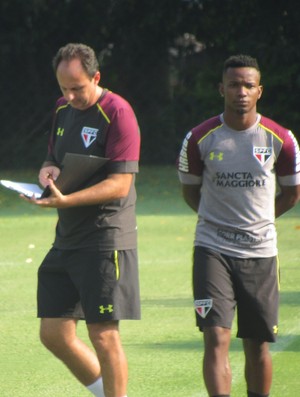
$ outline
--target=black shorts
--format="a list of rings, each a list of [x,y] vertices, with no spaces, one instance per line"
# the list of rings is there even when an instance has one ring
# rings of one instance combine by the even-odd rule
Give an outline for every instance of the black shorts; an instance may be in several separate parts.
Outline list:
[[[278,328],[279,284],[279,270],[277,257],[263,258],[251,258],[247,259],[230,257],[206,248],[198,246],[194,248],[193,282],[194,303],[196,312],[196,322],[201,331],[205,327],[218,326],[231,329],[236,307],[237,309],[237,323],[238,327],[237,336],[241,338],[248,338],[262,341],[275,342]]]
[[[95,323],[107,321],[126,319],[140,319],[140,303],[137,258],[137,250],[112,251],[60,250],[52,248],[47,255],[41,265],[38,272],[38,317],[45,318],[56,318],[63,317],[85,319],[87,323]]]

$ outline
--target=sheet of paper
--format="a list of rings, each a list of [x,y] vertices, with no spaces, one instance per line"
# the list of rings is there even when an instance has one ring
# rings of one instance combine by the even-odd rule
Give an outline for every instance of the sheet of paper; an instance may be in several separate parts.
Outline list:
[[[3,186],[7,188],[15,191],[19,193],[23,194],[28,197],[32,197],[33,195],[37,198],[40,198],[43,192],[43,190],[37,184],[18,182],[6,180],[0,180],[0,182]]]

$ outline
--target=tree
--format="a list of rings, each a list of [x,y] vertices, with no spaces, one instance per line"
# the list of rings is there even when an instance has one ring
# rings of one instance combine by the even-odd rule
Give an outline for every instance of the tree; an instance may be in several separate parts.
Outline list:
[[[300,18],[300,9],[296,0],[279,0],[275,3],[271,0],[178,0],[47,0],[2,0],[0,7],[0,68],[2,79],[0,99],[1,118],[2,122],[0,156],[1,166],[7,168],[26,165],[39,166],[44,156],[48,132],[51,127],[52,109],[56,98],[60,93],[51,68],[51,59],[59,47],[69,42],[83,42],[93,47],[99,56],[103,85],[127,98],[136,111],[142,134],[142,163],[174,163],[183,137],[189,129],[211,115],[221,112],[223,105],[217,93],[223,60],[234,53],[247,53],[257,58],[262,69],[263,83],[266,88],[259,106],[260,111],[297,132],[299,121],[298,105],[299,101],[300,30],[298,22]]]

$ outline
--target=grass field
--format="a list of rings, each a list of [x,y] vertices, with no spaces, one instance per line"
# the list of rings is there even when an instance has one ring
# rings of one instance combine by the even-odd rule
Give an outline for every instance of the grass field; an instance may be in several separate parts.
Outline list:
[[[175,169],[169,167],[143,167],[137,179],[140,275],[142,306],[142,321],[124,321],[121,325],[121,333],[129,364],[129,397],[206,397],[201,372],[201,361],[203,353],[202,337],[195,327],[191,291],[191,261],[192,243],[196,218],[194,214],[186,207],[181,198]],[[90,396],[82,386],[78,384],[59,361],[54,358],[41,345],[38,338],[38,321],[36,317],[36,270],[52,242],[56,220],[55,211],[36,208],[20,200],[16,194],[0,188],[0,310],[1,314],[0,331],[0,380],[2,397],[40,397],[44,396],[59,397],[86,397]],[[281,284],[280,331],[278,343],[271,345],[274,365],[273,397],[294,397],[300,388],[300,362],[299,358],[300,342],[300,244],[300,210],[299,206],[278,220],[278,232],[281,268]],[[233,374],[232,397],[246,396],[243,376],[243,355],[239,341],[233,337],[230,356]],[[35,182],[30,171],[18,175],[18,179]],[[80,323],[78,332],[88,343],[84,323]],[[12,171],[0,174],[1,179],[17,178]]]

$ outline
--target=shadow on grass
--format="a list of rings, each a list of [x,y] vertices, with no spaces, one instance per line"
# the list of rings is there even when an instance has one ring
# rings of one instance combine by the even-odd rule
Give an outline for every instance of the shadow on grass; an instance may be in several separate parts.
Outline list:
[[[195,336],[195,328],[197,333],[198,332],[196,327],[191,327],[191,337],[188,339],[182,340],[169,340],[150,343],[143,343],[143,347],[147,349],[174,350],[193,350],[198,349],[203,352],[204,347],[202,333],[199,332],[199,337]],[[276,343],[271,343],[270,348],[272,352],[300,352],[300,334],[295,331],[293,326],[291,332],[279,333]],[[184,307],[193,309],[192,298],[175,299],[169,298],[160,298],[152,299],[146,298],[148,299],[142,299],[142,305],[145,307],[180,308]],[[295,307],[299,306],[300,298],[300,291],[281,292],[281,306],[285,305]],[[236,337],[234,330],[232,336],[230,351],[243,351],[242,340]],[[233,327],[234,329],[236,320],[234,320]],[[295,321],[299,321],[296,318]]]
[[[192,298],[185,298],[181,299],[173,298],[154,298],[156,299],[150,298],[142,299],[142,304],[146,306],[152,306],[177,307],[188,307],[193,308],[193,302]],[[300,308],[300,291],[284,291],[280,293],[280,304],[283,305],[295,306]]]
[[[284,291],[280,293],[280,303],[281,305],[298,306],[299,306],[300,309],[300,291]]]
[[[169,350],[179,350],[177,351],[186,350],[198,350],[203,353],[204,349],[203,336],[199,331],[199,337],[195,336],[193,329],[191,329],[191,338],[184,340],[170,340],[148,343],[143,342],[142,348],[146,349]],[[300,352],[300,335],[296,334],[280,334],[278,338],[276,343],[270,343],[270,351],[274,353],[277,352]],[[242,340],[237,338],[233,333],[230,346],[230,352],[239,352],[243,353],[243,349]],[[140,346],[139,342],[138,344],[130,343],[131,346]]]
[[[204,346],[202,334],[199,331],[199,337],[195,336],[195,334],[188,340],[171,340],[149,343],[142,343],[142,347],[146,349],[171,350],[189,350],[203,352]],[[230,351],[243,351],[242,344],[241,340],[233,338],[231,344]],[[135,346],[135,344],[130,343],[131,346]],[[137,343],[136,346],[140,346]]]

